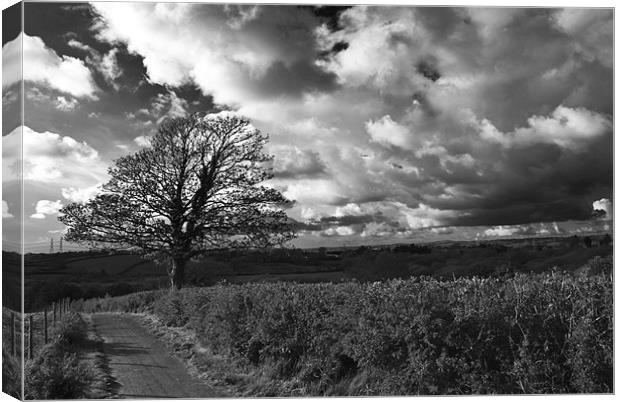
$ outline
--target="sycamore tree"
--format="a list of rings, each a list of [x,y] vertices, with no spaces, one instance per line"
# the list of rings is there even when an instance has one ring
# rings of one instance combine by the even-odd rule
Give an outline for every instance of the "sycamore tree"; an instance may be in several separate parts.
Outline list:
[[[229,115],[213,115],[196,114],[186,117],[169,119],[163,122],[147,148],[116,160],[107,172],[111,178],[96,197],[84,203],[70,203],[60,210],[59,220],[67,226],[65,239],[72,242],[130,248],[167,265],[171,288],[178,289],[183,285],[185,265],[190,259],[199,257],[209,250],[248,247],[271,247],[281,245],[295,237],[292,226],[283,209],[291,203],[279,191],[264,184],[272,175],[268,166],[272,158],[262,151],[268,137],[251,125],[247,119]]]

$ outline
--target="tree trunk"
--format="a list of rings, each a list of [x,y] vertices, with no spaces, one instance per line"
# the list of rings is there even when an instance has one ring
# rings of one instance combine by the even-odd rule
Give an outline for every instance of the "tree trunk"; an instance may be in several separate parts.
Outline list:
[[[181,258],[175,258],[172,262],[172,268],[169,273],[170,285],[172,291],[176,290],[181,289],[184,283],[185,260]]]

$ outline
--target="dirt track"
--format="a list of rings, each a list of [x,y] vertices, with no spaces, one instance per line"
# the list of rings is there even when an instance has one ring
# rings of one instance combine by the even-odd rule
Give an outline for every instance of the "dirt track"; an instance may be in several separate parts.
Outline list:
[[[190,376],[186,368],[180,360],[172,355],[157,339],[146,331],[133,316],[118,314],[93,314],[92,318],[95,329],[105,342],[103,346],[104,353],[109,361],[109,366],[115,379],[121,385],[117,392],[120,398],[199,398],[218,397],[214,390],[197,379]]]

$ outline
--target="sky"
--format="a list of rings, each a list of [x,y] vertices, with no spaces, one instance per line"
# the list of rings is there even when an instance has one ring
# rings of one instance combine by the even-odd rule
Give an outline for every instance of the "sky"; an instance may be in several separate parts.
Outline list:
[[[24,143],[24,236],[27,250],[47,251],[50,237],[59,238],[65,227],[57,220],[58,209],[70,202],[84,202],[95,194],[98,185],[108,180],[107,169],[115,159],[145,147],[163,119],[195,112],[216,113],[227,109],[249,118],[254,126],[271,136],[266,150],[274,156],[274,178],[268,183],[296,202],[286,213],[298,223],[297,247],[492,239],[506,237],[568,235],[611,231],[613,212],[613,13],[611,9],[542,8],[326,7],[270,5],[233,5],[98,2],[92,3],[25,3],[25,32],[3,30],[3,225],[6,230],[18,230],[20,210],[18,200],[20,132]],[[19,51],[24,45],[24,128],[20,129],[18,115],[20,96]]]

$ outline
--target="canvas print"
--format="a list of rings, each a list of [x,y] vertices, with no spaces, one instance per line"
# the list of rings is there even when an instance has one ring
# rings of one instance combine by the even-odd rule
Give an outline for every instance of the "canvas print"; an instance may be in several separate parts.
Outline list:
[[[413,6],[96,2],[23,2],[3,10],[2,157],[3,392],[19,399],[199,398],[523,394],[613,394],[613,382],[613,8],[433,7]]]

